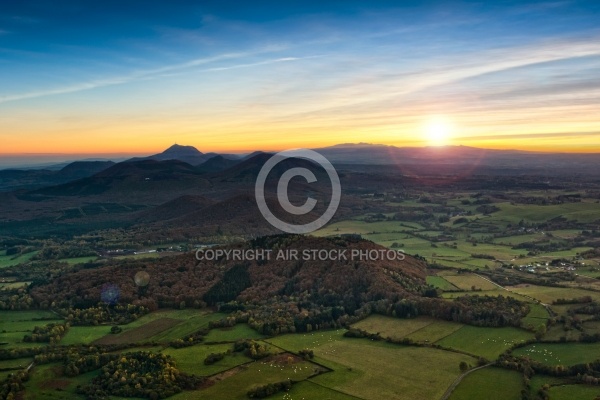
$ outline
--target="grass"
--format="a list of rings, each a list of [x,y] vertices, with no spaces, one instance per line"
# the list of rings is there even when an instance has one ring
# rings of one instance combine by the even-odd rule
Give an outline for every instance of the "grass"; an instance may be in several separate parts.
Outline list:
[[[227,328],[212,329],[206,337],[205,335],[205,342],[221,342],[230,341],[232,342],[241,339],[257,339],[265,337],[251,328],[246,324],[238,324],[233,327]]]
[[[367,318],[353,325],[353,327],[361,329],[371,333],[378,333],[384,337],[390,337],[396,339],[401,339],[407,337],[415,341],[422,342],[434,342],[443,338],[451,334],[462,327],[463,325],[459,323],[444,321],[428,317],[419,317],[412,319],[401,319],[377,315],[372,315]]]
[[[304,334],[281,335],[267,341],[288,350],[297,351],[304,348],[314,349],[316,361],[335,370],[310,379],[311,381],[353,396],[377,400],[382,399],[411,399],[439,398],[460,373],[458,366],[461,360],[474,365],[475,360],[467,355],[424,347],[402,346],[362,339],[350,339],[342,337],[344,330],[338,330]]]
[[[600,394],[600,389],[596,386],[591,386],[579,384],[577,385],[568,385],[554,386],[549,389],[550,399],[555,400],[591,400],[597,398]]]
[[[0,256],[0,268],[11,267],[28,261],[34,256],[38,253],[38,251],[35,251],[20,255],[16,255],[5,256],[7,255]]]
[[[30,283],[31,285],[31,281],[16,281],[18,282],[0,283],[0,289],[16,289],[23,288],[29,286]]]
[[[465,377],[452,393],[449,400],[469,400],[476,399],[497,400],[521,400],[521,391],[524,387],[522,376],[519,372],[498,368],[489,367],[475,371]]]
[[[113,344],[138,343],[138,342],[149,341],[152,337],[162,333],[179,324],[181,320],[172,318],[158,318],[142,326],[137,327],[118,334],[108,334],[95,341],[95,343],[104,345]]]
[[[214,400],[246,400],[248,391],[256,386],[283,381],[288,379],[300,381],[306,379],[315,373],[315,364],[305,361],[289,364],[282,362],[278,362],[267,359],[266,360],[254,362],[240,367],[229,376],[225,377],[211,386],[202,390],[190,392],[183,392],[172,397],[170,399],[179,400],[209,399]]]
[[[494,360],[507,349],[516,344],[533,338],[533,334],[524,330],[512,327],[490,328],[465,325],[454,333],[435,343],[444,347],[454,349],[483,357],[490,360]]]
[[[210,353],[223,353],[233,348],[232,344],[220,344],[210,345],[200,344],[194,346],[176,349],[172,348],[164,349],[161,353],[173,356],[177,362],[177,366],[181,371],[202,376],[208,376],[234,367],[247,362],[252,360],[240,353],[235,353],[225,356],[225,358],[212,365],[204,365],[203,361]]]
[[[81,344],[83,343],[86,344],[93,342],[111,333],[110,332],[111,326],[103,325],[99,326],[75,326],[71,327],[65,336],[61,341],[60,344],[64,345]]]
[[[433,323],[435,320],[431,318],[424,317],[420,317],[412,319],[400,319],[386,316],[376,315],[372,315],[352,325],[352,327],[360,329],[372,333],[378,333],[384,337],[391,337],[395,339],[401,339],[422,328]]]
[[[513,354],[517,356],[525,356],[542,363],[549,365],[563,365],[567,366],[595,361],[596,359],[600,359],[600,343],[537,343],[514,350]]]
[[[410,339],[416,342],[435,342],[440,340],[452,334],[461,328],[463,325],[459,323],[454,322],[437,320],[433,323],[422,328],[414,332],[407,336]]]
[[[64,399],[83,398],[75,393],[77,385],[82,385],[88,382],[99,373],[97,371],[93,371],[74,377],[68,377],[62,376],[62,366],[57,364],[49,364],[45,365],[37,366],[32,370],[31,378],[25,384],[25,400],[38,400],[55,399],[60,400]]]
[[[498,289],[498,286],[474,274],[461,274],[459,275],[452,275],[444,276],[445,279],[455,286],[462,290],[472,290],[473,287],[478,290],[493,290]]]
[[[540,304],[532,303],[530,306],[530,311],[527,316],[522,319],[521,322],[523,327],[533,326],[535,328],[542,324],[546,324],[546,322],[550,317],[546,308]]]
[[[357,398],[323,386],[308,380],[306,380],[293,385],[292,389],[286,393],[279,393],[268,398],[272,400],[283,400],[306,399],[333,400],[356,400]]]
[[[532,297],[544,303],[549,304],[558,299],[563,298],[567,299],[583,297],[584,296],[591,296],[594,300],[599,301],[600,299],[600,292],[596,292],[575,288],[565,288],[530,285],[525,285],[523,286],[509,287],[508,289],[514,292]]]
[[[494,290],[480,291],[475,292],[471,291],[455,292],[450,292],[442,293],[441,297],[451,299],[467,295],[490,296],[501,296],[514,298],[518,300],[527,302],[531,300],[517,293],[516,293],[498,288]]]
[[[48,311],[40,310],[30,310],[26,311],[0,311],[0,343],[7,343],[11,347],[21,347],[44,346],[48,344],[42,343],[22,343],[23,336],[27,333],[31,331],[37,326],[42,326],[52,322],[61,322],[62,320],[57,319],[56,315]],[[53,320],[41,320],[41,319],[51,318]]]
[[[71,265],[80,264],[89,262],[97,260],[99,258],[96,256],[86,256],[88,257],[83,257],[69,258],[57,260],[60,262],[65,262]]]
[[[377,400],[382,399],[394,399],[439,398],[460,373],[458,366],[462,360],[473,365],[474,361],[471,357],[460,354],[435,349],[393,345],[382,342],[374,342],[363,339],[341,339],[327,346],[327,352],[322,352],[320,348],[316,349],[317,354],[326,359],[338,363],[359,373],[359,376],[338,386],[333,383],[332,387],[343,392],[362,398]],[[327,373],[319,377],[319,382],[329,387]]]
[[[184,337],[205,328],[208,328],[210,322],[224,318],[225,314],[213,313],[208,313],[204,311],[194,310],[188,310],[190,311],[194,311],[188,314],[187,310],[180,311],[178,310],[173,310],[173,312],[165,314],[170,318],[182,319],[182,322],[165,331],[155,335],[149,339],[153,341],[162,342],[167,342]]]
[[[442,290],[457,290],[458,288],[454,285],[442,277],[438,276],[427,276],[426,279],[427,284],[431,285]]]

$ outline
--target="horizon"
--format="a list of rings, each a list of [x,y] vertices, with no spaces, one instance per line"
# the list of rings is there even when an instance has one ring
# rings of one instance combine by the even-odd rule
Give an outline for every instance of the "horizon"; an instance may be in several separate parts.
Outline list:
[[[224,153],[324,147],[347,142],[368,142],[405,147],[456,145],[493,149],[571,153],[600,153],[599,91],[596,74],[600,68],[600,32],[597,27],[600,4],[590,0],[505,2],[485,4],[469,1],[389,2],[308,2],[236,4],[233,8],[219,2],[197,3],[181,0],[173,5],[107,1],[100,7],[94,4],[59,1],[50,7],[39,1],[3,4],[0,13],[0,139],[0,156],[24,154],[153,154],[175,142],[197,144],[202,151]]]
[[[204,154],[211,153],[215,153],[215,155],[229,154],[241,156],[246,156],[256,151],[269,153],[282,151],[284,149],[265,150],[257,149],[241,151],[221,152],[205,151],[193,145],[175,143],[164,149],[155,151],[148,153],[128,153],[124,152],[118,153],[42,153],[0,154],[0,170],[26,168],[40,168],[46,166],[50,167],[64,163],[69,163],[77,161],[109,161],[120,162],[137,157],[147,157],[162,153],[174,146],[192,147]],[[576,153],[572,152],[550,151],[535,151],[515,149],[493,149],[461,145],[421,146],[397,146],[378,143],[374,143],[359,142],[357,143],[340,143],[319,148],[313,148],[313,150],[317,150],[342,146],[360,146],[387,147],[399,149],[415,148],[428,149],[437,149],[442,150],[450,148],[464,147],[473,149],[509,152],[517,152],[543,155],[562,154],[571,155],[584,154],[588,155],[599,154],[600,156],[600,151]]]

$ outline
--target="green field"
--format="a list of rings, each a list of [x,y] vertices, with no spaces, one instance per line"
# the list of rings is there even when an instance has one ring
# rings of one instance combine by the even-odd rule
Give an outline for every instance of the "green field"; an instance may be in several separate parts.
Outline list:
[[[525,356],[542,363],[549,365],[563,365],[567,366],[594,361],[600,358],[600,343],[535,343],[512,351],[515,356]]]
[[[65,262],[71,265],[85,263],[97,260],[99,258],[96,256],[86,256],[88,257],[83,257],[69,258],[57,260],[60,262]]]
[[[478,327],[465,325],[454,333],[435,343],[445,347],[455,349],[486,358],[490,360],[494,360],[501,354],[516,343],[520,343],[533,338],[533,334],[521,329],[509,327],[494,328]]]
[[[193,346],[176,349],[172,348],[168,348],[160,352],[173,356],[177,363],[178,368],[184,372],[205,376],[211,375],[251,361],[253,360],[240,353],[233,353],[212,365],[204,365],[203,361],[210,353],[223,353],[233,348],[232,344],[222,344],[208,345],[201,344]]]
[[[523,379],[521,374],[515,371],[491,367],[487,367],[473,372],[466,376],[451,394],[450,400],[471,400],[475,399],[498,400],[521,400],[521,391],[524,387]]]
[[[57,400],[79,398],[83,398],[76,394],[76,387],[88,382],[99,373],[97,371],[93,371],[74,377],[65,378],[62,374],[62,366],[58,364],[49,364],[45,365],[37,366],[32,370],[31,378],[25,384],[25,400],[43,400],[50,399]]]
[[[550,399],[553,400],[593,400],[600,396],[600,390],[597,386],[581,385],[564,385],[560,386],[554,386],[549,389]]]
[[[318,367],[314,364],[306,361],[297,361],[290,364],[286,362],[284,356],[281,360],[277,358],[258,361],[237,367],[236,369],[227,371],[222,377],[213,377],[215,384],[203,390],[190,392],[183,392],[170,398],[177,400],[210,399],[213,400],[244,400],[248,399],[246,393],[251,389],[257,386],[287,380],[304,380],[313,375]]]
[[[313,349],[316,356],[314,360],[334,369],[334,372],[323,374],[310,380],[314,382],[360,398],[378,399],[427,399],[440,397],[460,373],[458,366],[462,360],[472,365],[476,362],[473,358],[462,354],[424,347],[402,346],[362,339],[349,339],[342,336],[344,330],[297,335],[281,335],[267,341],[285,349],[297,351],[303,348]]]
[[[487,280],[477,275],[473,274],[462,274],[458,275],[445,275],[444,278],[452,284],[462,290],[466,291],[475,289],[476,290],[494,290],[498,289],[498,286]]]
[[[427,284],[431,285],[442,290],[459,290],[456,286],[452,284],[442,277],[438,276],[427,276],[426,279]]]
[[[13,255],[8,256],[4,255],[0,256],[0,268],[3,268],[12,266],[27,262],[34,256],[38,253],[38,251],[34,251],[24,254],[15,256]]]
[[[411,319],[402,319],[378,315],[372,315],[352,325],[352,327],[364,330],[370,333],[378,333],[383,337],[390,337],[396,339],[401,339],[418,330],[435,322],[434,319],[426,317],[419,317]]]
[[[315,349],[321,357],[327,360],[336,362],[359,373],[359,376],[338,386],[334,384],[333,388],[358,397],[373,399],[412,399],[419,398],[430,399],[439,398],[441,395],[460,373],[458,366],[462,360],[473,365],[474,360],[468,356],[430,348],[406,347],[391,345],[381,342],[373,342],[362,339],[339,340],[327,347],[327,352],[321,353],[320,348]],[[323,375],[318,381],[328,387],[328,375]]]
[[[591,296],[594,300],[599,301],[600,299],[600,292],[596,292],[575,288],[567,288],[531,285],[520,285],[516,287],[509,287],[508,289],[514,292],[532,297],[546,304],[550,304],[554,301],[561,298],[569,299],[587,296]]]
[[[31,331],[37,326],[42,326],[52,322],[60,322],[57,316],[49,311],[39,310],[32,310],[28,311],[0,311],[0,343],[8,343],[9,346],[18,347],[46,346],[46,343],[37,343],[35,344],[22,342],[24,335]]]
[[[63,338],[60,343],[63,345],[79,344],[84,343],[90,343],[101,338],[106,335],[110,334],[111,326],[105,325],[99,326],[75,326],[71,327],[67,333]]]
[[[230,341],[232,342],[241,339],[257,339],[265,337],[251,328],[246,324],[238,324],[233,327],[229,328],[225,328],[213,329],[205,336],[204,341],[209,343],[212,342],[221,342]]]
[[[357,400],[357,398],[334,389],[328,388],[313,382],[310,380],[306,380],[293,385],[292,389],[289,392],[277,394],[269,397],[270,400],[291,400],[300,399],[337,400]]]
[[[435,342],[451,334],[461,328],[463,324],[435,319],[428,317],[419,317],[412,319],[401,319],[377,315],[372,315],[352,325],[354,327],[372,333],[378,333],[383,337],[390,337],[394,339],[403,339],[405,337],[417,342]]]
[[[529,326],[533,326],[535,328],[542,324],[546,324],[546,322],[550,317],[546,308],[540,304],[534,303],[530,303],[530,311],[526,317],[521,320],[522,326],[526,328]]]

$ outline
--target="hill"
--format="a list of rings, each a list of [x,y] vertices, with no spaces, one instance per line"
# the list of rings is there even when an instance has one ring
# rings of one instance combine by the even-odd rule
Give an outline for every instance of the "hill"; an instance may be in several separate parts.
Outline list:
[[[147,160],[164,161],[175,160],[187,163],[194,166],[201,164],[205,162],[216,155],[215,153],[209,153],[205,154],[194,148],[196,147],[174,144],[163,152],[145,157],[138,157],[130,159],[129,161],[136,161]]]
[[[320,238],[292,235],[278,235],[211,249],[216,250],[245,252],[244,260],[226,258],[197,260],[195,253],[155,260],[118,262],[97,268],[88,268],[66,273],[46,285],[33,288],[31,294],[39,302],[55,299],[58,307],[84,307],[96,305],[107,287],[116,288],[120,302],[144,305],[151,308],[179,306],[182,301],[189,306],[204,304],[215,305],[232,301],[247,305],[255,321],[262,320],[268,325],[259,329],[274,332],[282,326],[294,326],[295,320],[300,330],[320,319],[321,324],[339,323],[342,315],[351,316],[366,303],[384,298],[395,300],[402,298],[420,296],[425,287],[426,263],[408,256],[403,260],[389,260],[351,259],[350,252],[354,250],[369,251],[388,250],[371,242],[356,238]],[[306,259],[277,259],[277,254],[296,250],[300,255],[315,248],[335,254],[345,251],[349,259],[321,259],[317,257]],[[133,278],[139,270],[145,270],[150,276],[150,283],[141,291],[135,284]],[[267,250],[273,251],[271,256],[253,260],[253,256]]]
[[[189,214],[205,208],[215,203],[215,201],[202,196],[192,195],[184,195],[167,202],[151,209],[140,212],[135,219],[137,223],[144,223],[160,221],[167,221],[185,216]]]
[[[234,166],[240,162],[240,160],[232,159],[227,158],[221,155],[219,155],[211,158],[197,167],[197,170],[201,172],[215,172],[225,170]]]
[[[91,176],[108,168],[116,164],[111,161],[76,161],[65,166],[59,170],[39,169],[9,169],[0,171],[0,191],[6,191],[28,189],[30,190],[47,186],[63,184],[75,180]]]
[[[208,183],[192,166],[182,161],[172,160],[166,161],[142,160],[136,161],[119,163],[90,177],[73,181],[65,184],[49,187],[30,192],[28,196],[88,196],[101,195],[108,199],[125,198],[131,201],[136,199],[136,195],[145,194],[146,198],[171,200],[174,192],[185,192],[196,188],[207,187]]]

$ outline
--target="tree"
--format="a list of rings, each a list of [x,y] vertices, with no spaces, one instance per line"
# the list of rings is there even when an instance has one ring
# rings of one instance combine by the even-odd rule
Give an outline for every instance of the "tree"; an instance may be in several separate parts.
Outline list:
[[[535,336],[536,340],[541,340],[542,337],[546,334],[547,330],[546,325],[544,324],[540,324],[540,325],[537,330],[536,329]]]
[[[469,368],[468,364],[464,361],[461,361],[459,365],[460,371],[464,372],[468,370]]]

